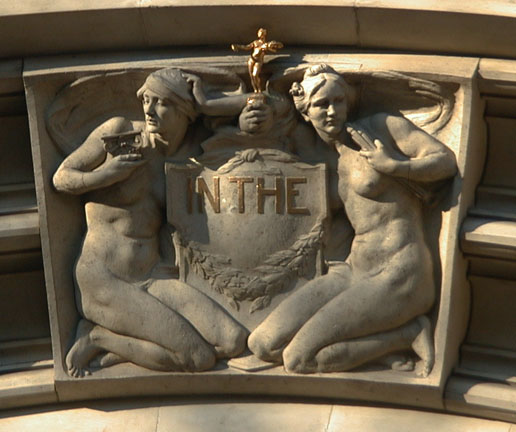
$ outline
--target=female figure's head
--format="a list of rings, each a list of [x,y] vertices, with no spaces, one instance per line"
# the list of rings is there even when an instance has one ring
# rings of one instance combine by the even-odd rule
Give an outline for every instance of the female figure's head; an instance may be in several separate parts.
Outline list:
[[[164,139],[170,142],[178,139],[182,139],[190,122],[194,120],[196,116],[195,106],[191,90],[191,86],[183,75],[180,70],[173,68],[166,68],[154,72],[149,75],[142,87],[138,90],[137,95],[142,102],[145,116],[146,130],[151,133],[159,134]]]
[[[325,142],[338,138],[343,131],[350,109],[355,97],[355,91],[334,69],[322,63],[310,68],[305,72],[302,82],[293,82],[290,93],[293,97],[294,104],[305,120],[311,123],[318,134]]]

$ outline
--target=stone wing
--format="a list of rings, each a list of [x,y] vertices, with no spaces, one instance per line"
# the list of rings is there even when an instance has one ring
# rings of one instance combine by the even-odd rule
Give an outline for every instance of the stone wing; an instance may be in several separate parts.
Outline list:
[[[46,113],[46,123],[48,132],[61,153],[67,155],[77,148],[91,132],[107,120],[115,116],[122,116],[130,120],[143,120],[143,114],[140,103],[136,96],[136,92],[143,83],[148,73],[143,71],[106,73],[78,79],[65,87],[58,93],[53,101],[49,106]]]
[[[140,102],[136,96],[136,92],[141,87],[150,71],[133,70],[133,71],[105,73],[78,79],[64,87],[57,95],[46,111],[46,126],[51,137],[62,154],[67,155],[77,148],[92,131],[109,119],[115,116],[121,116],[133,121],[143,121],[143,114]],[[190,74],[202,80],[204,90],[208,99],[218,98],[236,94],[241,94],[246,90],[243,82],[235,73],[212,67],[192,66],[180,68],[186,76]]]

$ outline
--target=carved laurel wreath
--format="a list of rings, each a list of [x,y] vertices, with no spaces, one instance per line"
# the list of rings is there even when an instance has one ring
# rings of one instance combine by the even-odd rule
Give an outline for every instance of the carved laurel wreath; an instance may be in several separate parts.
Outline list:
[[[216,291],[227,296],[232,307],[239,310],[239,302],[246,300],[251,300],[250,313],[265,308],[270,304],[273,297],[284,290],[289,282],[295,277],[302,277],[309,274],[322,240],[323,234],[323,223],[319,220],[308,234],[302,236],[288,249],[276,252],[270,256],[259,266],[250,271],[243,272],[242,270],[231,267],[231,259],[222,255],[207,253],[201,250],[200,246],[195,241],[183,246],[187,260],[192,270],[209,282],[211,287]]]
[[[232,307],[239,309],[239,302],[246,300],[251,300],[250,313],[260,310],[270,305],[272,298],[285,289],[293,278],[306,276],[310,273],[323,238],[323,220],[317,220],[310,232],[297,239],[290,248],[273,253],[259,266],[251,270],[245,271],[231,267],[231,259],[226,256],[210,253],[203,251],[201,245],[193,241],[185,242],[176,231],[176,240],[181,245],[191,269],[204,279],[209,281],[211,287],[216,291],[227,296]],[[292,163],[300,161],[297,157],[284,152],[273,149],[247,149],[236,152],[235,156],[217,170],[218,173],[226,173],[245,163],[249,163],[262,159],[272,160],[287,163]]]

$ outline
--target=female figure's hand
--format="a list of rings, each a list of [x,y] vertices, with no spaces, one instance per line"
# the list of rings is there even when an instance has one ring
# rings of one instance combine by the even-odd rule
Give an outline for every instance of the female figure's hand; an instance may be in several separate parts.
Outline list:
[[[147,161],[143,159],[141,154],[122,154],[114,157],[106,163],[102,169],[102,171],[110,181],[111,184],[124,180],[130,176],[135,169],[147,162]]]
[[[381,173],[392,175],[396,172],[399,167],[401,161],[395,159],[391,151],[385,147],[383,143],[378,139],[374,139],[372,148],[367,150],[361,150],[359,153],[375,170]]]
[[[200,107],[205,107],[207,100],[201,79],[197,76],[192,74],[188,74],[184,73],[186,80],[192,87],[192,93],[196,102]]]

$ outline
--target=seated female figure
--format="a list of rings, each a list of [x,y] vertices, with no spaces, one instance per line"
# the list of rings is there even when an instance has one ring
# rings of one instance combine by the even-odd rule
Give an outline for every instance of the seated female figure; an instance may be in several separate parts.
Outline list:
[[[81,318],[77,328],[76,339],[66,358],[67,371],[73,376],[82,376],[87,373],[91,361],[100,354],[106,354],[101,361],[101,366],[123,361],[130,361],[150,369],[199,371],[211,368],[218,357],[229,357],[239,354],[245,347],[246,331],[213,301],[198,291],[176,279],[156,277],[156,269],[160,262],[160,233],[164,225],[165,191],[164,164],[166,158],[178,154],[189,123],[196,116],[190,85],[179,70],[170,68],[151,73],[138,93],[143,105],[145,125],[136,125],[121,117],[110,119],[91,134],[81,146],[64,160],[54,175],[53,182],[58,191],[85,196],[85,207],[87,230],[75,268],[76,302]],[[144,127],[141,148],[136,152],[125,154],[111,154],[106,152],[101,139],[103,135],[137,130]]]
[[[304,119],[312,124],[329,157],[329,167],[336,166],[333,189],[339,195],[331,198],[342,205],[354,231],[350,252],[345,262],[330,267],[328,273],[309,282],[279,305],[249,337],[249,347],[262,360],[283,362],[287,370],[300,373],[346,371],[396,351],[412,348],[423,360],[422,375],[428,375],[433,365],[434,357],[430,322],[424,315],[433,306],[436,289],[431,255],[425,242],[423,222],[423,205],[410,186],[411,182],[433,182],[452,177],[456,171],[455,157],[447,147],[403,117],[380,113],[350,123],[348,118],[353,90],[335,70],[325,64],[308,69],[301,83],[294,83],[291,91],[296,107]]]

